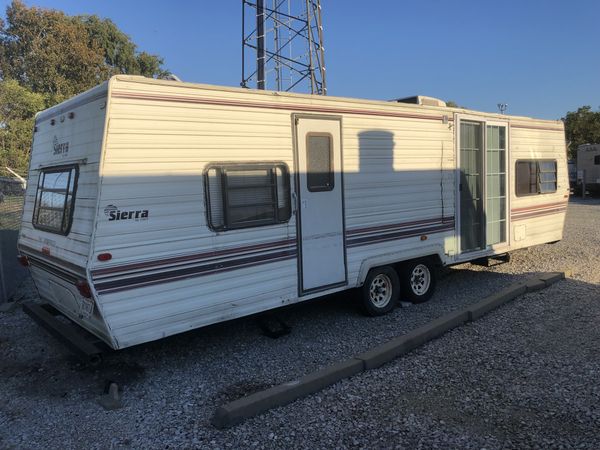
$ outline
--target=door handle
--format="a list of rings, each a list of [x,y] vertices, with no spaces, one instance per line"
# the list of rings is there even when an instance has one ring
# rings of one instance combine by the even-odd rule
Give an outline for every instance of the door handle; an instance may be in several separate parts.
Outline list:
[[[297,200],[297,196],[296,192],[292,192],[291,194],[292,212],[295,215],[298,208]]]

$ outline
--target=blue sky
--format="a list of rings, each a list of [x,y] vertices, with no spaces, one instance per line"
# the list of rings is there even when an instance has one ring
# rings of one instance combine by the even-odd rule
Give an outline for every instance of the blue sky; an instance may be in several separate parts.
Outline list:
[[[469,108],[486,111],[497,111],[497,102],[509,103],[508,113],[552,119],[559,118],[585,104],[600,108],[600,0],[449,1],[435,0],[392,1],[322,0],[329,95],[385,99],[420,94],[452,100]],[[26,4],[60,9],[69,14],[95,14],[110,18],[138,44],[139,48],[164,57],[166,67],[184,80],[239,87],[240,79],[241,1],[237,0],[158,1],[154,0],[25,0]],[[1,0],[3,12],[10,2]]]

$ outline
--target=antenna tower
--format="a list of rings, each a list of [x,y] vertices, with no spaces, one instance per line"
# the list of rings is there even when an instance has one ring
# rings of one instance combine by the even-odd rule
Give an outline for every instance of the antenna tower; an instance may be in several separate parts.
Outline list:
[[[242,0],[242,87],[252,87],[282,91],[308,92],[312,94],[326,95],[325,67],[320,0]]]

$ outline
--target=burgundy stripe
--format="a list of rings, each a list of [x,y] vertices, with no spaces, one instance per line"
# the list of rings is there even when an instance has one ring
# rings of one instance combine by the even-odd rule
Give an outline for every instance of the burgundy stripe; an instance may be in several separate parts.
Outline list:
[[[212,259],[219,257],[235,255],[240,257],[244,253],[249,253],[260,250],[274,249],[280,247],[287,246],[297,243],[293,238],[288,240],[278,241],[242,247],[229,248],[224,250],[216,251],[211,251],[195,254],[168,258],[146,262],[136,263],[125,265],[92,270],[93,277],[100,277],[106,275],[112,275],[134,270],[139,270],[155,268],[165,265],[170,265],[187,262],[207,262]],[[454,224],[454,217],[445,217],[407,222],[349,230],[346,234],[348,236],[369,232],[383,231],[387,230],[391,231],[412,226],[431,224],[443,223]]]
[[[194,267],[157,273],[118,280],[95,283],[98,293],[121,288],[122,290],[131,289],[137,287],[141,284],[152,284],[165,282],[173,280],[189,278],[220,272],[238,269],[244,267],[249,267],[282,259],[287,259],[296,255],[296,250],[286,250],[265,255],[242,258],[221,263],[213,263],[201,266]]]
[[[75,284],[82,279],[80,277],[75,276],[70,272],[65,271],[54,265],[49,264],[44,261],[30,255],[29,260],[32,267],[36,267],[49,273],[55,276],[72,284]]]
[[[511,217],[517,217],[525,215],[533,214],[542,213],[549,211],[561,210],[565,210],[568,208],[564,207],[555,207],[551,208],[548,208],[536,210],[517,212],[519,213],[511,213]]]
[[[510,126],[511,128],[532,129],[545,130],[549,131],[564,132],[564,129],[560,128],[549,127],[537,126],[533,125],[515,124],[511,123]]]
[[[141,282],[135,285],[125,285],[121,287],[106,289],[102,291],[98,291],[99,294],[107,294],[125,291],[160,284],[164,284],[170,282],[198,277],[198,275],[183,275],[179,276],[175,276],[169,279]],[[266,261],[268,263],[277,262],[292,259],[295,255],[284,256]],[[202,276],[229,271],[234,269],[224,269],[216,269],[202,274]],[[251,263],[234,268],[237,269],[248,268],[264,264],[261,262],[259,263]]]
[[[454,217],[446,217],[444,218],[437,218],[421,220],[409,222],[405,222],[396,224],[392,224],[377,226],[368,227],[350,230],[345,234],[348,236],[370,232],[381,231],[391,229],[405,228],[407,227],[427,224],[446,223],[454,223]]]
[[[138,269],[143,269],[161,266],[167,264],[171,264],[200,260],[212,259],[224,256],[259,250],[264,250],[281,247],[288,245],[295,244],[296,240],[292,239],[277,241],[241,247],[230,248],[217,251],[211,251],[189,255],[144,262],[93,270],[91,275],[96,276]]]
[[[19,251],[24,254],[30,256],[35,256],[41,261],[48,265],[52,265],[55,269],[65,271],[66,274],[70,270],[72,275],[74,274],[84,278],[85,278],[86,269],[83,267],[77,266],[69,262],[53,256],[45,254],[40,251],[28,246],[24,245],[20,245],[18,248]]]
[[[512,216],[511,214],[511,221],[515,221],[550,215],[566,212],[566,208],[557,208],[557,209],[534,212],[517,216]]]
[[[536,210],[546,208],[558,206],[565,206],[569,203],[567,202],[553,202],[555,203],[550,203],[532,206],[527,207],[515,208],[511,209],[511,213],[520,212],[524,212]]]
[[[435,116],[420,114],[411,114],[407,113],[366,110],[323,107],[301,105],[265,103],[246,102],[218,99],[214,99],[180,96],[171,96],[140,94],[135,94],[116,91],[113,91],[112,96],[117,98],[138,99],[160,101],[175,102],[227,106],[235,106],[252,108],[271,109],[312,112],[338,113],[389,117],[396,117],[442,121],[444,116]],[[450,116],[448,120],[452,120]]]
[[[388,241],[417,236],[425,234],[435,233],[454,230],[454,225],[449,225],[445,224],[439,226],[414,230],[400,231],[400,232],[356,238],[348,241],[348,247],[353,247],[368,244]]]

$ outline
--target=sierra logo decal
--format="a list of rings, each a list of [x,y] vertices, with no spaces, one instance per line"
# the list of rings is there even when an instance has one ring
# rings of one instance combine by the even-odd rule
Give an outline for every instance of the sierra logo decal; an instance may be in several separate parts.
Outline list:
[[[53,143],[53,155],[58,155],[67,154],[69,150],[69,143],[68,141],[64,142],[61,143],[56,136],[54,136]]]
[[[109,221],[122,220],[133,220],[138,221],[143,220],[147,220],[149,216],[149,210],[126,210],[128,211],[120,210],[116,205],[108,205],[104,208],[104,212]]]

